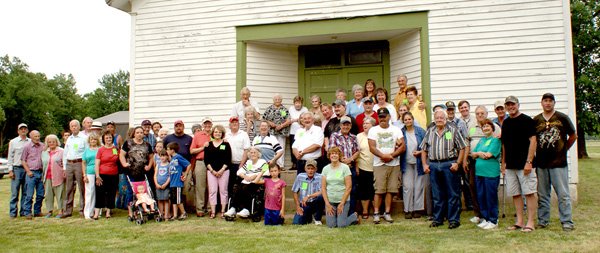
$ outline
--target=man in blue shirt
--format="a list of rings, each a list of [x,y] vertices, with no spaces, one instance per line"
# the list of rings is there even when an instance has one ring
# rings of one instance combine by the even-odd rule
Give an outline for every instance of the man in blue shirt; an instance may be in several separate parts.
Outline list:
[[[292,190],[296,207],[296,212],[293,220],[293,224],[300,225],[308,224],[312,219],[314,214],[315,224],[318,225],[322,225],[321,219],[323,214],[324,206],[324,201],[321,194],[321,174],[317,173],[317,162],[311,159],[306,162],[305,169],[306,172],[298,174],[298,175],[292,187]]]

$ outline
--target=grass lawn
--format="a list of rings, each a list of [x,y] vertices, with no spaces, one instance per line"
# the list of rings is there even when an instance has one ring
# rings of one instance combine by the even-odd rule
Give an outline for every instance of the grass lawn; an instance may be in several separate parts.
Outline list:
[[[600,145],[591,144],[588,150],[593,158],[579,161],[579,201],[573,210],[576,230],[567,234],[561,230],[556,205],[552,209],[552,222],[549,228],[531,233],[511,232],[503,229],[513,223],[511,203],[507,203],[507,217],[500,220],[500,229],[493,231],[484,231],[469,223],[472,212],[462,212],[462,227],[451,231],[445,226],[437,228],[428,228],[429,222],[421,219],[405,220],[401,217],[395,217],[396,223],[373,225],[370,219],[364,224],[343,229],[329,229],[322,225],[266,227],[262,224],[245,221],[227,222],[223,220],[191,217],[184,221],[162,223],[150,222],[141,226],[127,222],[125,211],[117,210],[111,220],[86,221],[81,218],[69,218],[64,220],[39,218],[29,221],[22,218],[11,220],[8,216],[10,188],[10,180],[5,178],[0,181],[0,233],[0,252],[62,252],[66,251],[95,252],[152,250],[156,252],[189,250],[207,252],[390,252],[515,252],[600,252],[600,223],[598,219],[600,195],[595,193],[600,187],[600,174],[597,170],[600,159]]]

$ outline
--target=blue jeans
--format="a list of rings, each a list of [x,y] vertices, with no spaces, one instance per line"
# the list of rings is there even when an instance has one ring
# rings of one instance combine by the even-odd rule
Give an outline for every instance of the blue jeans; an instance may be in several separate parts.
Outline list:
[[[34,214],[38,215],[42,213],[41,209],[45,193],[42,177],[44,172],[40,169],[41,170],[32,170],[33,176],[25,175],[25,200],[23,208],[23,214],[26,216],[31,215],[34,190],[36,195],[35,202],[33,208]]]
[[[492,222],[497,225],[498,221],[498,189],[500,177],[488,177],[476,176],[476,184],[477,200],[479,204],[480,213],[481,217],[487,221]]]
[[[358,218],[356,212],[354,212],[350,215],[348,215],[350,205],[347,201],[343,207],[343,210],[341,214],[338,215],[337,211],[339,203],[329,203],[333,206],[333,210],[334,214],[332,215],[326,214],[326,219],[327,225],[329,228],[340,227],[345,227],[351,225],[355,222],[356,222]]]
[[[311,202],[307,202],[307,205],[302,207],[303,211],[303,215],[295,214],[293,221],[293,225],[302,225],[310,223],[312,220],[314,214],[314,220],[321,221],[324,211],[324,199],[320,196],[316,198]]]
[[[26,174],[24,168],[20,166],[13,166],[13,173],[15,178],[11,180],[11,188],[10,211],[10,217],[17,217],[17,213],[19,209],[16,202],[19,202],[19,196],[21,197],[20,206],[21,207],[20,214],[22,216],[24,216],[24,210],[23,210],[25,203],[25,176]]]
[[[434,220],[438,223],[443,223],[445,216],[449,222],[458,223],[460,222],[461,203],[460,194],[460,177],[458,173],[452,172],[450,171],[451,163],[456,161],[447,161],[445,162],[430,162],[430,178],[432,191],[433,207],[433,214]]]
[[[563,226],[573,226],[571,201],[569,189],[568,174],[568,167],[561,167],[557,168],[537,168],[538,184],[538,224],[548,225],[550,219],[551,193],[553,187],[558,197],[559,218]]]
[[[274,210],[266,209],[265,207],[264,216],[264,224],[267,225],[282,225],[284,224],[284,220],[280,215],[280,210]]]

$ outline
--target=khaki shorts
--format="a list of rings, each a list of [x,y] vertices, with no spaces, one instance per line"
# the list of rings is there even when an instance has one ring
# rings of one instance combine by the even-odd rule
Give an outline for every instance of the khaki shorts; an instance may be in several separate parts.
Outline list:
[[[391,193],[398,193],[400,186],[400,180],[399,180],[401,173],[399,166],[388,166],[385,165],[381,166],[374,166],[373,170],[374,180],[374,188],[376,194]]]
[[[522,170],[506,169],[505,176],[505,180],[507,191],[508,196],[512,196],[527,195],[532,194],[537,192],[537,180],[536,171],[534,167],[530,174],[526,176],[524,175],[524,171]]]

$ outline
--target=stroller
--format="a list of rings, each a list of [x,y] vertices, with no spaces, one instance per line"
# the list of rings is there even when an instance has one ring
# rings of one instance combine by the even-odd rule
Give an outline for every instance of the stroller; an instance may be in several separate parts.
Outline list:
[[[164,218],[162,218],[162,215],[159,210],[148,180],[146,176],[144,181],[134,182],[133,183],[130,179],[128,175],[127,178],[133,192],[133,201],[129,203],[128,207],[130,212],[132,215],[127,218],[131,222],[135,221],[136,225],[141,225],[145,223],[149,220],[154,219],[158,222],[164,221]],[[149,196],[150,200],[153,204],[153,210],[146,212],[143,206],[144,203],[140,203],[136,204],[138,202],[137,195],[139,192],[139,190],[144,190]]]

